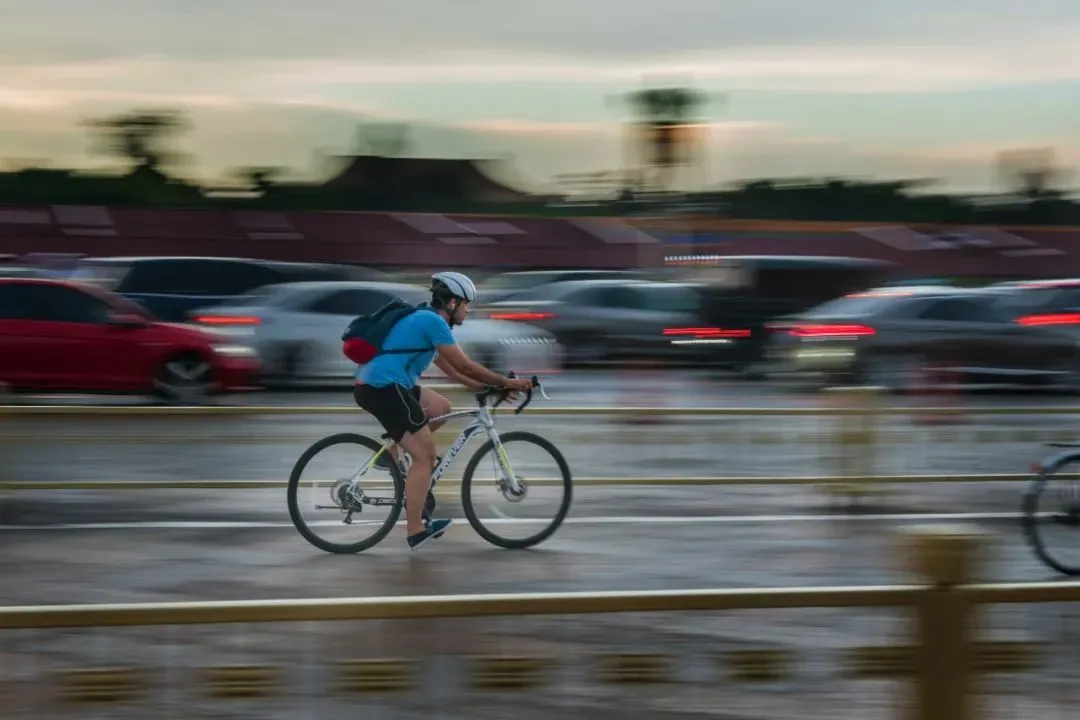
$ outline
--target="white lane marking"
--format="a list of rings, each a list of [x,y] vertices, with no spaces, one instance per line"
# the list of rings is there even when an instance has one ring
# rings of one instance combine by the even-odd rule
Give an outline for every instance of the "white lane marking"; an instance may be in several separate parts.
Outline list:
[[[835,514],[807,515],[790,514],[772,515],[712,516],[624,516],[568,517],[563,523],[569,525],[640,524],[766,524],[824,522],[937,521],[1020,520],[1022,513],[1005,513],[880,514],[851,515]],[[293,523],[284,521],[227,521],[157,521],[36,525],[0,525],[0,531],[81,530],[153,530],[157,529],[180,530],[291,528]],[[520,519],[504,517],[481,519],[483,525],[546,524],[551,520],[534,518]],[[307,523],[311,527],[341,526],[342,522],[335,520],[324,520]],[[381,522],[359,522],[354,525],[377,525]],[[1046,517],[1053,514],[1044,512],[1038,517]]]

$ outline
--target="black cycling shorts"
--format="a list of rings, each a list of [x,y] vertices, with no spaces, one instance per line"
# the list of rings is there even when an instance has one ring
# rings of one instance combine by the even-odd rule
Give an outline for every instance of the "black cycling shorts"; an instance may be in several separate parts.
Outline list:
[[[420,403],[421,390],[419,384],[408,390],[397,384],[377,387],[358,383],[354,388],[354,399],[359,406],[376,418],[393,441],[400,442],[404,435],[417,432],[428,424],[428,418]]]

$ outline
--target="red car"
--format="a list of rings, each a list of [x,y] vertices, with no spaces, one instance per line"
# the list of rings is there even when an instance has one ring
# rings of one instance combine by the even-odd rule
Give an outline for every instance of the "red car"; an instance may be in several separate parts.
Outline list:
[[[173,402],[196,403],[212,393],[250,389],[256,384],[260,368],[255,351],[223,336],[188,326],[161,322],[135,302],[93,286],[64,281],[23,278],[0,278],[0,381],[16,392],[68,392],[153,394]]]

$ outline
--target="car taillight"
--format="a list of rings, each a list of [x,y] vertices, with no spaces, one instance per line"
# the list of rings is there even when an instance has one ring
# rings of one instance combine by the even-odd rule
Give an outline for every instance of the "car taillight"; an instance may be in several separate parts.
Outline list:
[[[220,326],[245,326],[258,325],[261,321],[259,317],[251,316],[225,316],[202,315],[194,317],[194,322],[201,324]]]
[[[489,315],[489,319],[498,320],[523,321],[523,322],[544,320],[553,318],[555,314],[548,312],[496,312]]]
[[[818,324],[814,325],[798,325],[788,330],[789,334],[798,337],[838,337],[871,336],[876,332],[872,327],[858,324]]]
[[[1048,314],[1039,314],[1020,317],[1015,322],[1021,325],[1028,326],[1040,326],[1071,325],[1080,324],[1080,313],[1052,313]]]
[[[662,331],[664,336],[675,337],[691,337],[697,339],[726,338],[743,338],[751,336],[751,331],[747,329],[728,329],[712,327],[678,327],[674,328],[666,328]]]

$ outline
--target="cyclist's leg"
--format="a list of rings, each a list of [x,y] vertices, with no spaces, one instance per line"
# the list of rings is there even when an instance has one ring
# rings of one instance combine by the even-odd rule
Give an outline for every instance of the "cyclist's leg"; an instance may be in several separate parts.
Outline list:
[[[429,419],[439,417],[452,411],[452,405],[449,399],[439,393],[428,388],[422,387],[418,385],[417,388],[419,392],[418,400],[426,415]],[[445,420],[437,421],[433,421],[429,420],[429,426],[432,432],[437,431],[445,422]]]
[[[376,462],[376,466],[388,470],[391,457],[394,462],[399,460],[399,450],[396,439],[416,425],[413,421],[422,418],[422,411],[413,411],[414,417],[410,417],[409,409],[403,407],[395,385],[379,387],[357,384],[354,388],[354,399],[359,407],[367,412],[377,420],[392,440],[388,449],[389,459],[383,453]]]
[[[431,473],[435,460],[435,446],[426,415],[418,400],[420,394],[416,387],[408,390],[396,384],[380,388],[363,386],[356,393],[357,403],[373,414],[383,425],[391,440],[412,456],[412,462],[406,477],[405,496],[408,540],[411,547],[416,548],[425,541],[442,535],[451,521],[431,519],[425,528],[423,515]]]
[[[411,455],[413,460],[406,477],[405,499],[406,507],[407,533],[410,538],[425,531],[423,513],[431,477],[431,469],[435,462],[436,446],[430,428],[426,425],[403,436],[397,442]]]

